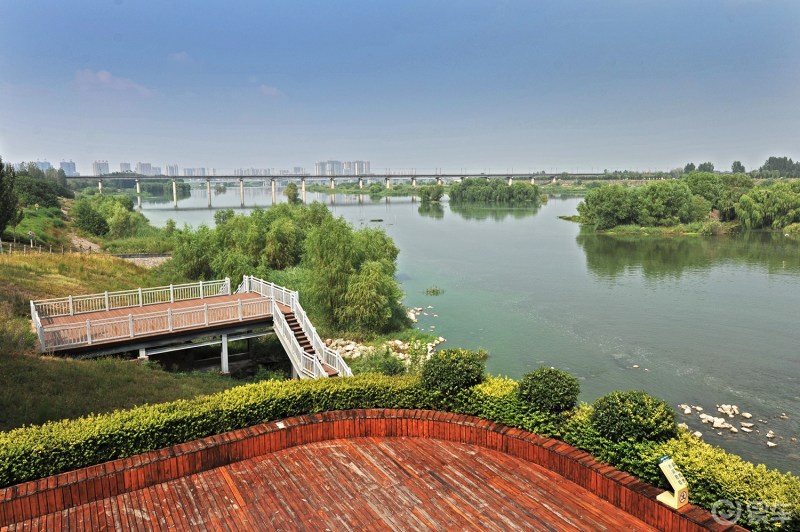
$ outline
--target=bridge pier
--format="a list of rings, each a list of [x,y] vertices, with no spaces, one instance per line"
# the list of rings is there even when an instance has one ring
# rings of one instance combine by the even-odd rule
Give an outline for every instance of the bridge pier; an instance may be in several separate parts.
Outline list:
[[[102,194],[102,179],[98,179],[98,188],[99,194]]]
[[[146,349],[144,348],[140,348],[139,351],[138,360],[143,361],[148,361],[149,359],[148,355],[146,353]]]
[[[306,187],[305,178],[301,178],[301,196],[303,203],[306,203]]]
[[[417,184],[416,177],[412,177],[411,180],[411,184],[412,188],[416,188]]]
[[[335,181],[333,177],[331,177],[329,181],[330,189],[333,190],[335,189]]]
[[[271,187],[271,198],[273,206],[276,202],[276,195],[277,197],[276,190],[276,180],[272,177],[270,181]]]
[[[436,179],[436,184],[439,185],[443,185],[443,181],[441,177],[437,176]]]
[[[211,180],[207,178],[207,197],[208,201],[207,204],[208,208],[212,208],[211,184]]]
[[[221,350],[221,371],[224,375],[229,373],[228,354],[228,334],[221,334],[221,343],[222,347]]]
[[[136,194],[139,195],[141,194],[140,179],[138,178],[136,178],[135,182]]]
[[[391,187],[391,182],[390,178],[386,177],[385,179],[384,177],[384,185],[386,189],[390,189]]]
[[[243,184],[244,182],[242,177],[239,178],[240,199],[240,206],[244,208],[244,186]]]
[[[508,179],[508,186],[511,186],[513,181],[512,178],[512,176],[509,176]]]
[[[140,211],[141,209],[141,191],[140,182],[139,178],[136,178],[135,183],[137,199],[137,206]]]
[[[363,189],[363,179],[364,178],[360,177],[358,179],[358,186],[360,190]]]
[[[172,181],[173,202],[174,209],[178,207],[177,190],[177,186],[175,178],[173,178]]]
[[[531,185],[535,185],[535,178],[532,176],[531,175],[530,182]]]

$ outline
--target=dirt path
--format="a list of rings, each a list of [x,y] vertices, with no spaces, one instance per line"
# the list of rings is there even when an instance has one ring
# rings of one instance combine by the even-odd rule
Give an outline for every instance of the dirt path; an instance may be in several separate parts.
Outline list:
[[[99,244],[90,241],[82,237],[73,234],[69,236],[71,244],[73,247],[85,250],[90,250],[94,252],[99,252],[100,248]]]

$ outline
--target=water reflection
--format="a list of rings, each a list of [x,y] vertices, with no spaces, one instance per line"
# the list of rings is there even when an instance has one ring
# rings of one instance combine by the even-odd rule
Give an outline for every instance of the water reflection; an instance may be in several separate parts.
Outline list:
[[[587,266],[592,273],[602,278],[614,278],[631,271],[641,271],[646,278],[680,277],[685,272],[703,271],[725,263],[743,264],[765,268],[769,273],[800,272],[800,245],[787,239],[781,233],[749,232],[734,236],[711,237],[675,236],[598,235],[589,230],[583,230],[575,239],[586,254]]]
[[[533,216],[539,211],[540,206],[536,206],[520,208],[516,208],[467,204],[456,204],[450,203],[450,211],[456,214],[467,220],[476,220],[481,221],[485,220],[502,221],[510,217],[514,219],[521,219]]]
[[[421,203],[417,211],[420,216],[433,218],[434,219],[442,219],[444,216],[444,207],[439,203],[437,202]]]

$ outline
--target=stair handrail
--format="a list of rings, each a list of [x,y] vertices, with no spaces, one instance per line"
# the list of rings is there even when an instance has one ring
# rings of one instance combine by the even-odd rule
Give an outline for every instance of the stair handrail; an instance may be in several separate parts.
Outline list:
[[[278,306],[278,302],[274,299],[272,300],[273,318],[273,326],[278,336],[288,353],[298,375],[302,377],[305,376],[312,378],[328,377],[321,364],[317,356],[311,355],[305,352],[300,345],[296,337],[293,333],[285,317]]]
[[[317,332],[299,301],[299,296],[298,292],[252,276],[245,276],[237,289],[237,293],[242,292],[254,292],[290,307],[301,328],[310,342],[320,362],[323,362],[337,370],[341,376],[353,376],[352,371],[338,352],[327,347]]]

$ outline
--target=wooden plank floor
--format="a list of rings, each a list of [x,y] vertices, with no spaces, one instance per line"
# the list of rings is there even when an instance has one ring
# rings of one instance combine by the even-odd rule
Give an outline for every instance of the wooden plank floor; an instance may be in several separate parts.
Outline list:
[[[93,321],[111,318],[126,318],[130,315],[137,316],[159,312],[165,312],[170,308],[174,312],[190,308],[201,307],[206,304],[210,306],[241,301],[252,302],[256,300],[271,301],[257,293],[251,292],[220,296],[216,296],[179,301],[174,303],[164,303],[79,314],[72,316],[61,316],[41,319],[42,325],[47,331],[48,327],[85,324],[87,320]],[[163,330],[151,333],[141,328],[149,324],[146,319],[136,322],[136,339],[160,336],[167,334]],[[131,342],[130,338],[107,340],[100,339],[93,341],[93,345],[102,344],[106,345],[121,342]],[[208,328],[203,325],[196,326],[182,327],[178,332],[194,331]],[[228,320],[217,321],[213,326],[218,327],[227,323],[235,323],[239,321],[237,315]],[[62,339],[71,335],[76,336],[84,331],[73,331],[67,330],[59,334]],[[272,315],[267,315],[254,318],[244,318],[244,322],[268,318]],[[290,307],[280,304],[281,311],[290,312]],[[66,345],[55,349],[63,350],[72,348],[77,346]],[[158,322],[158,327],[164,329],[165,318]],[[127,324],[123,323],[118,326],[127,329]],[[227,313],[232,315],[236,313],[232,310]],[[82,347],[86,344],[80,344],[76,347]]]
[[[649,526],[557,474],[520,459],[472,445],[421,438],[357,438],[314,443],[255,458],[9,526],[9,530],[53,529],[198,530],[466,530],[610,530],[655,530]]]

